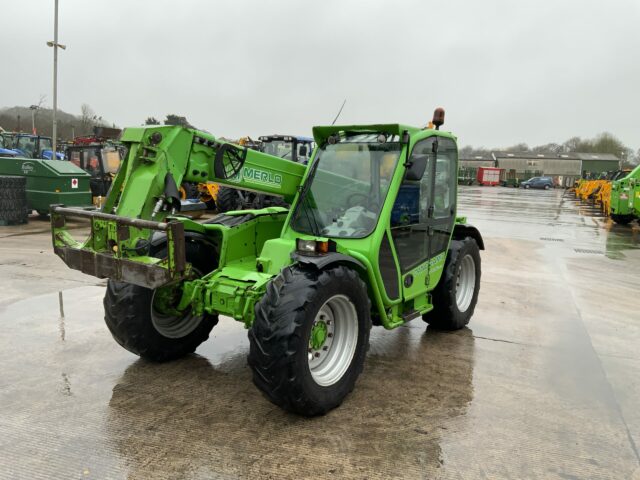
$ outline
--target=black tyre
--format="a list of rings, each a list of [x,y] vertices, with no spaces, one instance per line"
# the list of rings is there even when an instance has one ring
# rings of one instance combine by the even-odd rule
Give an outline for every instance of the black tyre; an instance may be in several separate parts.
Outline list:
[[[452,240],[440,282],[432,294],[434,309],[430,312],[423,316],[423,320],[436,328],[446,330],[456,330],[462,328],[468,324],[474,312],[480,288],[481,268],[481,260],[478,246],[474,239],[467,237],[462,240]]]
[[[218,316],[205,314],[198,317],[189,310],[182,315],[175,315],[166,312],[180,297],[179,286],[166,291],[166,287],[154,290],[127,283],[109,280],[104,300],[105,322],[116,341],[127,350],[148,360],[160,362],[173,360],[193,352],[203,342],[208,339],[209,334],[218,321]],[[206,247],[199,243],[187,242],[186,247],[187,261],[192,263],[196,277],[211,271],[217,266],[217,255],[213,248]],[[160,258],[166,254],[166,247],[154,254]]]
[[[362,371],[368,345],[371,325],[370,304],[365,284],[353,270],[343,266],[337,266],[324,271],[308,270],[293,266],[285,269],[268,285],[266,294],[255,307],[255,321],[249,332],[250,350],[248,360],[253,373],[253,381],[271,402],[286,410],[307,416],[321,415],[338,406],[353,389],[356,381]]]
[[[240,194],[237,190],[229,187],[222,187],[222,185],[219,189],[217,198],[216,199],[216,207],[219,212],[224,212],[243,209],[242,198],[241,200]]]
[[[190,182],[184,182],[181,184],[180,193],[182,200],[191,199],[196,199],[199,197],[199,193],[198,188],[196,183]]]
[[[610,215],[612,220],[616,223],[622,225],[626,225],[630,223],[633,219],[633,215],[627,215],[613,214],[613,213]]]
[[[0,176],[0,224],[17,224],[26,223],[28,219],[28,215],[26,193],[26,178],[18,176]]]

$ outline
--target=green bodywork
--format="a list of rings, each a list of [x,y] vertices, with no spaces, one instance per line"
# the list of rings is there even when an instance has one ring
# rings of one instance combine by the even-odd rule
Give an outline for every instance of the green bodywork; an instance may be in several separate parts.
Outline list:
[[[402,273],[397,269],[397,285],[400,295],[392,299],[386,292],[379,264],[380,249],[384,238],[391,238],[390,223],[395,198],[406,175],[408,154],[417,142],[432,136],[446,137],[455,142],[455,136],[446,132],[393,124],[381,125],[315,127],[313,131],[317,146],[308,166],[240,147],[217,139],[208,133],[180,127],[164,126],[126,129],[121,137],[128,151],[101,212],[91,217],[92,227],[90,237],[80,243],[72,239],[65,227],[65,218],[78,215],[68,209],[52,208],[52,232],[55,251],[71,267],[102,278],[106,277],[158,289],[162,292],[156,305],[169,311],[191,308],[197,313],[206,312],[230,316],[250,327],[254,319],[254,305],[265,293],[267,284],[286,267],[302,260],[296,251],[296,241],[300,239],[330,241],[335,255],[350,263],[367,284],[372,305],[372,313],[385,328],[393,328],[433,309],[430,292],[439,283],[446,257],[446,251]],[[402,150],[391,177],[388,193],[371,233],[362,238],[331,238],[300,233],[292,228],[291,223],[301,193],[321,147],[327,144],[328,137],[345,132],[379,132],[399,138]],[[183,181],[197,182],[212,181],[237,188],[281,196],[292,205],[291,210],[275,207],[260,210],[228,212],[223,217],[228,220],[238,218],[238,222],[198,223],[167,208],[157,211],[157,207],[167,196],[166,184],[168,174],[178,186]],[[218,268],[200,278],[193,278],[189,264],[184,263],[184,241],[191,234],[207,240],[212,246],[211,254],[218,257]],[[150,256],[147,247],[157,229],[167,233],[167,257],[161,259]],[[320,326],[311,339],[319,345],[325,340]],[[391,253],[398,266],[398,257],[392,244]],[[464,223],[466,219],[457,217],[455,223]],[[450,188],[456,188],[455,175]]]
[[[632,216],[636,218],[640,218],[640,164],[623,178],[613,181],[611,187],[610,208],[611,214],[621,216]]]
[[[92,200],[90,188],[90,175],[81,169],[67,161],[18,158],[0,158],[0,175],[21,176],[26,177],[26,192],[28,208],[44,213],[48,212],[50,204],[64,204],[70,206],[91,206]]]

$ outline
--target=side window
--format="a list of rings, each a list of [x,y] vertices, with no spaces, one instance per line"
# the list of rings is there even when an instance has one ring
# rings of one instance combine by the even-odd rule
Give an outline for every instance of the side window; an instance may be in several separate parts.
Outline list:
[[[430,194],[432,189],[433,165],[435,158],[433,151],[434,138],[431,137],[416,144],[411,152],[411,158],[418,156],[427,156],[427,167],[421,181],[404,181],[398,192],[391,216],[391,231],[401,269],[403,273],[415,267],[429,258],[428,245],[428,231],[427,227],[430,203]]]
[[[457,149],[454,143],[447,138],[441,138],[439,141],[435,175],[434,202],[434,219],[448,218],[452,214],[451,209],[455,206],[456,196],[455,186],[457,182],[457,174],[456,170],[457,160]]]

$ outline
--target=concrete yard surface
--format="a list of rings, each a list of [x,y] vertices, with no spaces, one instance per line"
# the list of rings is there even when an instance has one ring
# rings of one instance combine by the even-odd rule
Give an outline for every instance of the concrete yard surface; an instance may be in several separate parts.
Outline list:
[[[640,479],[640,227],[617,227],[590,206],[583,206],[562,190],[528,191],[497,187],[460,187],[458,212],[479,228],[485,239],[480,299],[469,327],[456,332],[436,332],[419,319],[393,331],[374,328],[363,374],[342,406],[323,417],[309,419],[287,414],[267,401],[251,383],[246,332],[241,324],[224,317],[195,355],[162,365],[142,361],[116,344],[104,324],[102,301],[105,282],[68,269],[51,251],[48,223],[33,219],[28,226],[0,228],[0,479],[75,478],[97,479],[299,479],[303,478],[412,479]]]

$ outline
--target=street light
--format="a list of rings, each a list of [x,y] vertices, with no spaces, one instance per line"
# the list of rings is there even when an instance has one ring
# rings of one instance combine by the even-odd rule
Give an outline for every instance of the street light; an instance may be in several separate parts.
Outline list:
[[[54,54],[53,81],[53,130],[52,134],[53,150],[53,158],[55,158],[57,147],[57,73],[57,58],[58,48],[66,49],[66,45],[60,44],[58,42],[58,0],[55,0],[54,29],[54,41],[47,41],[47,46],[52,47]]]
[[[35,121],[35,113],[40,107],[37,105],[32,105],[28,108],[32,111],[32,134],[34,135],[36,134]]]

